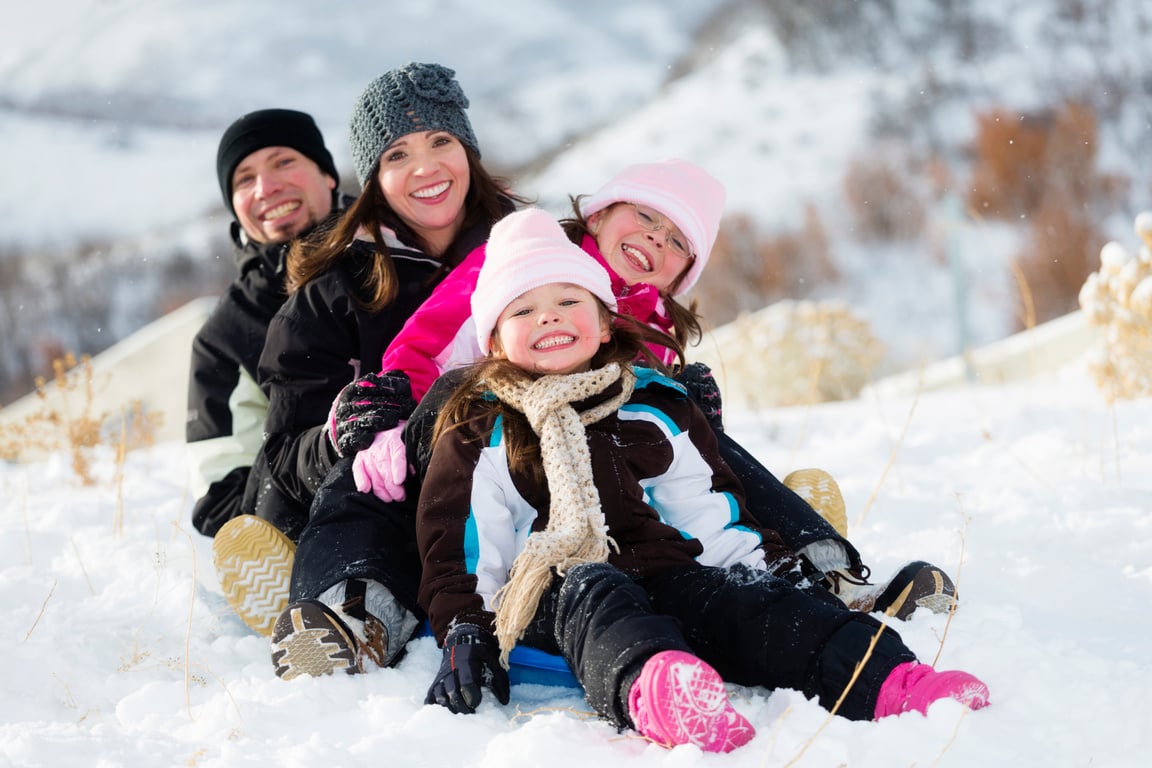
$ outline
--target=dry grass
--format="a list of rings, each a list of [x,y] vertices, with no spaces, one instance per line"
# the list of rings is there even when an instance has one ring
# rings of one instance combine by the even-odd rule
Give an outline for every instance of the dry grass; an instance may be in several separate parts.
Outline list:
[[[37,379],[35,393],[40,406],[23,418],[0,426],[0,459],[11,461],[29,461],[47,452],[67,451],[70,455],[72,468],[83,485],[90,486],[96,483],[91,464],[91,450],[103,443],[116,446],[118,474],[122,475],[122,463],[128,450],[152,445],[160,416],[156,414],[145,414],[139,402],[133,401],[122,409],[120,431],[115,439],[104,433],[107,414],[95,410],[95,376],[89,355],[77,358],[72,352],[53,360],[54,380]],[[122,508],[122,499],[118,499],[118,508]]]
[[[961,546],[957,565],[953,578],[953,585],[955,589],[956,599],[953,603],[941,635],[937,653],[932,662],[932,667],[936,666],[940,659],[952,620],[956,612],[960,591],[960,579],[966,548],[966,536],[970,518],[964,515],[964,526],[961,532]],[[963,510],[960,506],[959,496],[957,496],[957,503],[963,516]]]
[[[176,531],[184,535],[187,540],[191,554],[192,568],[192,574],[187,626],[184,641],[184,689],[186,710],[191,721],[196,722],[191,707],[191,638],[194,619],[194,610],[196,602],[197,567],[195,546],[190,535],[174,520],[172,525]]]
[[[23,642],[26,642],[31,636],[45,612],[48,604],[54,593],[57,583],[54,579],[52,586],[41,607],[32,625],[29,629],[24,638]]]
[[[922,390],[924,370],[921,366],[918,382],[910,408],[900,435],[893,447],[888,460],[877,483],[853,525],[858,526],[864,521],[884,484],[891,468],[895,463],[905,439],[918,403],[919,397]]]

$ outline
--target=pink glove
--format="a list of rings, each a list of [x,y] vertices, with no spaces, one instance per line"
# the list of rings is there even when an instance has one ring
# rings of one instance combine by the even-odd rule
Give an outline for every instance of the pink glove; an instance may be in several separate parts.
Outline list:
[[[370,446],[356,453],[353,464],[353,475],[358,491],[365,493],[373,493],[376,497],[385,502],[402,501],[406,496],[404,484],[408,471],[406,451],[402,438],[405,421],[400,421],[396,427],[377,434]]]

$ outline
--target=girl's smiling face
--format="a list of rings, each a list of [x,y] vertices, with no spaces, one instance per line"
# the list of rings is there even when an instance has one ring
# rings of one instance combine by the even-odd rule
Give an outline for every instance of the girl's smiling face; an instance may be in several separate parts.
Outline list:
[[[512,301],[497,318],[492,344],[493,356],[505,358],[526,371],[547,374],[562,374],[589,371],[593,357],[601,345],[610,339],[609,319],[599,300],[585,288],[570,283],[550,283],[525,292]]]
[[[692,254],[687,239],[674,223],[652,209],[630,203],[618,203],[589,216],[588,225],[600,251],[614,272],[628,284],[647,283],[665,293],[692,265]]]

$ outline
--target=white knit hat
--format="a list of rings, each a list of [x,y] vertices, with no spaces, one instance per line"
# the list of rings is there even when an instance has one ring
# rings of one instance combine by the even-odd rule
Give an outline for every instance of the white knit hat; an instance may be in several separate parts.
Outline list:
[[[679,158],[629,166],[613,177],[595,193],[581,200],[581,213],[585,218],[616,203],[631,202],[651,207],[669,219],[682,231],[691,244],[695,259],[677,289],[676,296],[688,292],[697,281],[708,261],[718,233],[726,196],[723,185],[700,167]]]
[[[608,273],[595,259],[569,240],[556,220],[546,212],[537,208],[528,208],[508,215],[493,226],[486,248],[486,253],[471,300],[472,316],[480,349],[486,356],[489,352],[491,336],[499,316],[510,303],[525,292],[550,283],[571,283],[585,288],[614,310],[617,306]]]

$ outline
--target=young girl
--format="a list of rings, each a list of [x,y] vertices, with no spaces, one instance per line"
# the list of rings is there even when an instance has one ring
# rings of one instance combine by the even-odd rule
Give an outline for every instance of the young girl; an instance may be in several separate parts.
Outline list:
[[[674,336],[681,346],[698,339],[701,331],[695,310],[678,302],[695,284],[706,267],[718,232],[726,195],[722,184],[700,167],[681,159],[634,164],[613,176],[594,194],[573,199],[573,217],[563,222],[569,238],[606,269],[621,313]],[[478,359],[480,350],[468,304],[486,255],[483,247],[474,252],[442,283],[406,324],[385,353],[380,370],[390,372],[354,383],[342,393],[345,420],[333,425],[332,440],[354,456],[357,487],[386,501],[404,498],[409,463],[417,467],[417,482],[427,463],[430,430],[440,403],[457,382],[450,374],[425,398],[437,376]],[[676,376],[702,408],[713,413],[712,423],[721,455],[744,487],[750,513],[759,524],[778,530],[788,546],[814,564],[820,582],[856,610],[887,612],[905,620],[920,604],[937,611],[950,609],[955,590],[944,571],[920,560],[906,565],[886,584],[872,585],[858,551],[810,506],[723,431],[719,417],[719,392],[706,368],[697,364],[678,369]],[[408,414],[390,413],[386,404],[397,402],[395,388],[406,389],[410,381],[411,393],[421,404],[405,428],[374,429],[379,423],[394,424]],[[671,366],[677,358],[672,348],[655,343],[651,348],[661,362]]]
[[[975,709],[987,704],[988,689],[967,672],[935,672],[871,616],[848,610],[827,592],[799,590],[775,575],[790,566],[791,555],[772,531],[761,527],[745,513],[739,484],[720,458],[712,429],[679,385],[659,372],[631,365],[646,340],[609,311],[618,306],[607,273],[569,241],[547,214],[529,208],[496,224],[471,302],[478,340],[488,359],[469,369],[443,409],[417,515],[418,543],[423,566],[419,597],[445,655],[426,699],[457,712],[474,712],[487,686],[503,704],[509,700],[506,656],[518,642],[564,656],[597,713],[619,727],[630,727],[663,746],[692,743],[707,751],[730,751],[752,739],[755,729],[728,701],[723,682],[798,690],[851,719],[872,719],[913,709],[924,712],[935,699],[954,698]]]

